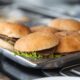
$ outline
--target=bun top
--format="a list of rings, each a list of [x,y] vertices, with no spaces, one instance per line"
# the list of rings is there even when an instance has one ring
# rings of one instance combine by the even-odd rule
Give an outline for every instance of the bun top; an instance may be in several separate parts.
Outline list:
[[[30,52],[34,51],[38,51],[46,49],[52,48],[58,45],[59,41],[58,43],[58,40],[56,36],[52,34],[49,34],[45,33],[47,34],[40,32],[36,32],[29,34],[29,35],[22,38],[16,41],[15,46],[14,44],[14,49],[25,52],[25,51]]]
[[[47,32],[54,33],[58,31],[54,29],[45,25],[40,25],[36,26],[32,26],[31,29],[32,32]]]
[[[5,35],[9,37],[20,38],[30,33],[30,29],[29,28],[22,25],[16,23],[4,22],[0,22],[0,34],[1,34]]]
[[[63,54],[67,53],[67,54],[71,52],[80,51],[80,34],[76,33],[73,32],[73,33],[68,34],[64,35],[60,38],[60,42],[57,48],[57,51],[56,52]],[[60,35],[61,35],[61,34],[60,33]]]
[[[55,19],[53,20],[47,25],[54,28],[58,30],[62,30],[71,31],[76,31],[80,30],[80,22],[76,20],[70,19]]]

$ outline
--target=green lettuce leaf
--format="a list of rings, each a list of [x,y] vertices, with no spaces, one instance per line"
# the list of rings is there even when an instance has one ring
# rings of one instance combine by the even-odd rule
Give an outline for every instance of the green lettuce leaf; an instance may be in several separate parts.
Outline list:
[[[32,52],[28,53],[26,52],[14,51],[15,55],[17,55],[27,58],[37,59],[42,58],[42,55],[35,53],[37,52]]]
[[[17,55],[21,56],[25,58],[37,59],[41,59],[44,58],[42,59],[49,58],[58,58],[62,56],[63,55],[57,54],[51,54],[47,56],[42,55],[37,52],[26,52],[14,51],[14,54]]]

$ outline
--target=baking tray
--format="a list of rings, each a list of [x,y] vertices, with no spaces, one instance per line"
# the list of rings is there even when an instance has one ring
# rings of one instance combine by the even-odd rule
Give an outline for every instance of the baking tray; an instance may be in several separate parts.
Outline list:
[[[80,59],[80,52],[77,52],[74,54],[67,55],[59,58],[53,59],[42,59],[38,60],[40,59],[36,60],[33,60],[28,58],[24,58],[20,56],[16,55],[14,55],[14,53],[8,50],[1,48],[0,49],[0,53],[6,57],[21,65],[27,67],[38,69],[53,69],[63,67],[64,65],[65,64],[75,60]]]

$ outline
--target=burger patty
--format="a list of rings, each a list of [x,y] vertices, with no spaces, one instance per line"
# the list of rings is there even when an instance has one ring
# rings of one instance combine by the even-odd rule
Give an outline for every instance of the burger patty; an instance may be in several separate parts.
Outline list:
[[[0,39],[1,39],[8,42],[9,43],[13,45],[15,44],[13,43],[17,42],[15,41],[19,39],[17,38],[11,37],[5,36],[7,35],[0,34]]]
[[[55,48],[52,48],[43,50],[39,51],[35,51],[45,57],[47,57],[52,54],[54,54],[55,50]]]

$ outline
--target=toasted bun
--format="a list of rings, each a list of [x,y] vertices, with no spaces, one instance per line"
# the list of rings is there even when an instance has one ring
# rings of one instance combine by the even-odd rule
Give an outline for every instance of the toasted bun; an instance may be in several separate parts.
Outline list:
[[[76,33],[73,33],[65,35],[60,38],[60,43],[57,48],[57,51],[56,52],[63,54],[67,53],[67,54],[71,52],[80,51],[80,34]]]
[[[52,48],[58,45],[58,40],[56,36],[51,34],[47,34],[46,32],[46,34],[41,32],[36,32],[29,34],[29,35],[22,38],[17,41],[16,42],[14,46],[15,49],[21,51],[25,51],[29,52],[34,51],[38,51],[46,49]]]
[[[11,37],[20,38],[30,33],[30,29],[29,28],[19,24],[7,22],[2,22],[4,21],[0,22],[0,34],[7,35],[5,36]]]
[[[50,27],[43,25],[39,25],[37,26],[32,26],[31,29],[32,32],[47,32],[54,33],[58,31]]]
[[[56,32],[55,34],[59,39],[69,34],[68,32]]]
[[[53,20],[47,25],[54,28],[58,30],[62,30],[71,31],[76,31],[80,30],[80,22],[76,20],[70,19],[55,19]]]
[[[13,46],[7,42],[1,39],[0,40],[0,47],[3,48],[11,50],[13,50]]]

